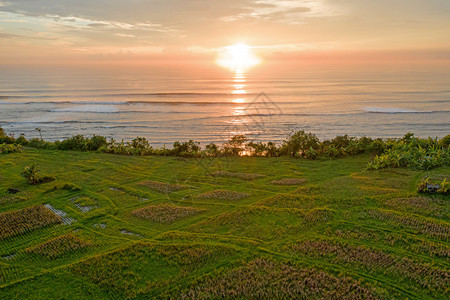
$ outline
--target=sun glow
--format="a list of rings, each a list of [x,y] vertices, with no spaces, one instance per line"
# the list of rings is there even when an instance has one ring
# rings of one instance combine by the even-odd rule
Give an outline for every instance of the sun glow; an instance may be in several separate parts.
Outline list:
[[[243,44],[237,44],[229,46],[222,49],[221,53],[220,51],[216,62],[221,66],[227,68],[236,73],[241,73],[245,72],[249,68],[261,63],[261,59],[254,55],[251,50],[250,46]]]

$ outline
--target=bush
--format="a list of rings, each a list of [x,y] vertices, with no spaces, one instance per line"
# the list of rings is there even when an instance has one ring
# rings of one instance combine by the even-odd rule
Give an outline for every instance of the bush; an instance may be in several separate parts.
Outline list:
[[[40,172],[37,168],[37,167],[36,163],[32,163],[32,165],[30,166],[26,166],[23,172],[22,173],[25,178],[26,179],[28,184],[33,185],[41,183],[44,183],[55,180],[55,178],[51,176],[42,176],[39,174]]]
[[[245,135],[238,135],[234,136],[224,145],[223,154],[229,156],[240,156],[245,150],[245,143],[247,139]]]
[[[192,140],[187,141],[189,142],[184,142],[180,143],[179,141],[174,142],[172,151],[172,155],[176,156],[189,157],[194,157],[199,156],[199,154],[201,149],[199,145],[200,145],[200,143]]]
[[[0,153],[11,153],[20,152],[22,151],[22,147],[23,146],[14,144],[10,144],[2,143],[4,144],[0,144]]]
[[[38,139],[39,138],[34,138],[30,140],[29,139],[27,146],[40,149],[55,149],[56,147],[54,143],[53,143]]]
[[[56,148],[60,150],[69,150],[90,151],[95,151],[107,145],[106,137],[94,135],[92,138],[86,138],[82,135],[76,135],[62,141],[56,141],[55,144]]]
[[[443,138],[439,140],[439,144],[443,147],[449,147],[450,145],[450,134],[448,135],[447,135]]]
[[[218,146],[214,143],[211,143],[207,145],[206,146],[204,153],[205,151],[206,156],[219,156],[221,153]]]
[[[296,157],[300,157],[305,156],[305,150],[316,150],[320,148],[320,142],[318,138],[314,134],[310,133],[307,134],[303,131],[299,131],[290,135],[288,140],[284,141],[282,148],[282,153],[291,156]]]
[[[423,139],[415,138],[410,132],[401,139],[397,140],[389,140],[385,142],[386,148],[383,153],[375,157],[373,161],[368,164],[368,169],[377,169],[395,167],[414,167],[419,169],[428,170],[445,165],[449,165],[450,161],[450,148],[436,139]]]
[[[421,181],[418,186],[418,192],[420,193],[433,194],[439,194],[446,195],[450,194],[450,186],[448,182],[447,178],[445,178],[441,181],[436,179],[424,178],[422,178]]]

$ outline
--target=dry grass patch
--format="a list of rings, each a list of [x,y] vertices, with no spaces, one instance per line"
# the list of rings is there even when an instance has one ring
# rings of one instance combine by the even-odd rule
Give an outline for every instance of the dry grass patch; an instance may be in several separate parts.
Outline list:
[[[392,208],[398,210],[409,210],[416,213],[423,214],[428,214],[437,217],[444,217],[447,213],[448,209],[446,205],[445,201],[437,198],[423,197],[411,197],[409,198],[399,198],[389,199],[384,203],[387,207]]]
[[[232,201],[237,201],[247,197],[251,195],[250,194],[233,191],[221,190],[215,190],[207,192],[198,195],[198,198],[203,199],[214,199]]]
[[[375,220],[393,223],[407,228],[422,234],[428,235],[444,241],[449,241],[450,237],[450,225],[449,223],[433,219],[421,217],[413,215],[397,213],[398,212],[376,209],[368,209],[366,212],[367,216]]]
[[[308,209],[317,207],[321,203],[325,202],[324,197],[320,196],[316,196],[297,194],[279,194],[268,198],[256,203],[256,206],[265,206],[285,208],[297,208]]]
[[[424,288],[437,291],[444,291],[450,283],[450,273],[446,270],[437,268],[428,264],[419,263],[405,257],[397,257],[383,252],[379,250],[374,250],[361,246],[356,246],[321,240],[309,240],[294,245],[293,249],[301,254],[321,259],[327,258],[333,263],[341,265],[350,265],[365,268],[366,270],[398,275],[408,278]]]
[[[305,179],[293,178],[284,178],[282,179],[273,181],[270,183],[277,185],[299,185],[305,183],[306,181]]]
[[[205,209],[194,208],[192,207],[184,207],[166,204],[160,204],[158,205],[150,205],[133,211],[132,215],[142,219],[149,220],[165,224],[169,224],[174,222],[180,219],[200,213],[205,211]]]
[[[53,259],[61,256],[66,253],[76,251],[87,247],[92,245],[92,243],[81,238],[72,233],[65,235],[54,238],[38,245],[34,247],[26,249],[26,252],[41,255],[46,257],[49,259]]]
[[[236,178],[244,180],[254,180],[265,176],[261,174],[251,173],[250,173],[230,172],[228,171],[217,171],[210,174],[214,177],[225,177]]]
[[[61,223],[61,218],[44,206],[40,205],[25,208],[20,210],[11,211],[0,214],[0,240],[10,237],[22,234],[29,231],[55,224]]]
[[[145,186],[153,190],[164,193],[177,191],[186,188],[185,186],[177,184],[171,184],[157,181],[153,181],[149,180],[148,181],[144,181],[138,184],[144,186]]]
[[[194,299],[204,298],[205,299],[227,298],[240,299],[288,299],[292,298],[299,299],[377,299],[376,292],[357,281],[348,277],[337,277],[323,271],[307,268],[299,268],[286,264],[271,261],[264,259],[257,259],[239,267],[215,276],[206,276],[198,280],[187,290],[181,293],[181,298]]]

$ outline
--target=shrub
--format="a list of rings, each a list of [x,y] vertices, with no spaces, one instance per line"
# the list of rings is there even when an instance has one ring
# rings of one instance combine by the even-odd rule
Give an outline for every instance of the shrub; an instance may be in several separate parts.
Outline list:
[[[146,149],[150,149],[151,147],[148,140],[146,138],[140,137],[135,137],[137,138],[133,139],[129,145],[131,147],[136,148],[134,149],[139,149],[143,150]]]
[[[241,155],[242,152],[245,151],[245,143],[248,139],[243,135],[236,135],[231,138],[224,146],[223,151],[224,155],[231,156],[237,156]]]
[[[418,186],[418,193],[439,194],[448,195],[450,187],[447,178],[443,178],[442,181],[437,180],[439,179],[422,178],[421,181]]]
[[[22,173],[25,178],[26,179],[28,184],[32,185],[49,182],[55,180],[55,178],[51,176],[42,176],[39,174],[40,172],[37,168],[37,167],[36,163],[32,163],[32,165],[28,166],[27,165]]]
[[[211,143],[207,145],[206,146],[205,152],[207,156],[219,156],[221,152],[220,151],[218,146],[214,143]]]
[[[368,169],[378,169],[394,167],[412,167],[427,170],[441,166],[450,164],[450,147],[443,145],[436,139],[421,139],[415,138],[412,133],[407,133],[401,140],[390,140],[386,141],[386,148],[382,154],[376,156],[373,161],[368,164]]]
[[[246,146],[250,155],[253,156],[258,156],[273,157],[278,155],[278,149],[275,143],[271,142],[266,143],[260,142],[249,142]]]
[[[189,142],[183,142],[181,143],[177,141],[173,143],[172,155],[186,157],[194,157],[198,156],[201,149],[199,145],[201,143],[191,140],[187,141]]]
[[[283,153],[293,157],[298,156],[304,156],[304,152],[307,150],[315,150],[320,148],[320,142],[318,138],[314,134],[310,133],[307,134],[303,131],[299,131],[295,133],[289,135],[289,139],[284,141],[282,148]]]
[[[29,140],[27,146],[40,149],[57,149],[55,144],[53,143],[38,139],[39,138],[32,138],[34,139]]]
[[[0,153],[11,153],[20,152],[22,151],[22,147],[23,146],[14,144],[10,144],[2,143],[4,144],[0,144]]]
[[[39,175],[40,171],[37,168],[36,163],[32,163],[32,165],[30,166],[26,166],[22,174],[23,174],[28,184],[33,185],[37,184],[39,181],[40,176]]]
[[[447,135],[443,138],[439,140],[439,144],[443,147],[449,147],[450,145],[450,134],[448,135]]]
[[[97,136],[95,135],[91,138],[86,138],[82,135],[76,135],[61,141],[56,141],[55,144],[56,148],[60,150],[69,150],[90,151],[94,151],[106,146],[107,142],[106,138],[102,136]]]

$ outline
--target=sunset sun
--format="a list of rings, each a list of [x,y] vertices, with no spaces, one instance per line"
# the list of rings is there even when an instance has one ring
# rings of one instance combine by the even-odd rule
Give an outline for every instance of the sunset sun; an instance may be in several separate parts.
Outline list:
[[[261,63],[261,59],[252,53],[251,47],[245,44],[236,44],[230,46],[224,47],[219,53],[216,61],[219,65],[237,73],[241,73],[254,66]]]

